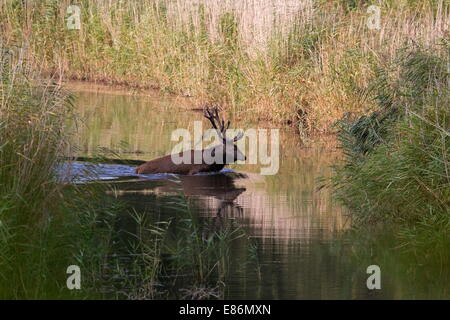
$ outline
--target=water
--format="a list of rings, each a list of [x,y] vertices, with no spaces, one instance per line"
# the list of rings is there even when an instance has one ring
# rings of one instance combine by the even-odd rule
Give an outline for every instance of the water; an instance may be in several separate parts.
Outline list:
[[[329,177],[331,173],[330,166],[339,160],[339,151],[331,138],[306,146],[300,144],[298,136],[291,132],[282,131],[280,136],[281,154],[279,174],[271,176],[260,176],[258,165],[233,165],[219,173],[179,177],[171,175],[135,175],[133,166],[118,164],[90,165],[86,163],[75,163],[69,172],[82,182],[85,178],[83,170],[94,168],[99,179],[116,181],[116,194],[138,212],[154,212],[156,220],[181,214],[164,207],[164,202],[172,201],[171,195],[181,192],[187,197],[195,212],[210,232],[229,226],[243,230],[246,235],[231,242],[229,254],[231,262],[230,272],[224,282],[223,297],[229,299],[362,299],[385,298],[420,298],[439,297],[438,293],[424,276],[415,285],[411,285],[403,264],[395,258],[377,255],[372,248],[359,248],[359,252],[366,252],[368,256],[356,258],[354,253],[358,244],[341,236],[350,225],[346,210],[331,197],[331,191],[327,188],[321,188],[320,178]],[[77,92],[78,111],[85,123],[76,141],[79,147],[78,156],[91,156],[106,150],[127,159],[149,160],[170,153],[175,143],[170,141],[171,131],[177,128],[192,130],[194,120],[201,120],[202,114],[197,111],[190,111],[183,107],[183,101],[165,97],[145,97],[87,92]],[[366,285],[368,264],[382,264],[382,290],[369,290]],[[256,126],[231,118],[233,127],[240,128]],[[123,228],[133,231],[132,220],[124,218]],[[205,120],[204,127],[209,128]]]

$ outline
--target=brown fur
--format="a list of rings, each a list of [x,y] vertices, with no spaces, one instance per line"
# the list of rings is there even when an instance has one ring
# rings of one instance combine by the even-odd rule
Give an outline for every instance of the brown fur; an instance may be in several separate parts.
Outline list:
[[[176,164],[172,162],[171,154],[166,156],[149,161],[141,165],[136,169],[136,173],[141,174],[150,174],[167,173],[187,175],[192,175],[201,172],[212,172],[219,171],[224,168],[224,164]],[[199,151],[190,150],[191,155],[192,163],[194,158],[194,153]],[[184,153],[179,153],[180,156]]]

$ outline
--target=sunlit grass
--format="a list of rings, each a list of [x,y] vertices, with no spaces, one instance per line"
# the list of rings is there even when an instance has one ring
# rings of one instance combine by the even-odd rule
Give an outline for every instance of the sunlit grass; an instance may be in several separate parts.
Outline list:
[[[280,125],[291,125],[303,133],[331,131],[331,124],[347,112],[363,112],[374,106],[360,91],[376,70],[377,65],[393,57],[397,49],[407,44],[418,43],[434,46],[447,33],[448,5],[446,1],[385,1],[380,3],[381,21],[379,30],[370,30],[366,24],[368,18],[367,7],[364,1],[290,1],[268,0],[222,1],[203,0],[177,1],[154,0],[125,1],[78,1],[81,11],[81,30],[68,30],[66,24],[68,1],[48,0],[30,3],[25,8],[21,1],[1,1],[0,23],[6,43],[29,47],[28,54],[39,67],[56,78],[89,80],[147,88],[154,87],[166,92],[194,97],[196,103],[205,101],[221,103],[237,116],[255,120],[269,120]]]
[[[363,227],[374,223],[395,224],[399,227],[396,232],[400,249],[414,253],[421,264],[433,261],[444,269],[448,269],[450,258],[448,251],[450,235],[450,213],[449,128],[450,114],[447,65],[448,61],[448,45],[444,44],[440,50],[432,50],[420,47],[399,51],[398,56],[385,68],[379,70],[371,85],[370,91],[379,106],[370,115],[351,120],[342,121],[340,137],[345,153],[344,163],[336,168],[338,172],[333,181],[337,196],[345,202],[353,211],[353,220],[356,226]]]

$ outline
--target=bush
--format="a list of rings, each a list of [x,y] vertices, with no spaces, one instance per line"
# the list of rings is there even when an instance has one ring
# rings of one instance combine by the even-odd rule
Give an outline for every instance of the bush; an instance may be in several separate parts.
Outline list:
[[[402,240],[404,247],[409,250],[426,249],[427,255],[436,253],[442,263],[448,264],[449,256],[445,249],[450,246],[450,211],[449,130],[450,109],[449,105],[447,59],[448,47],[443,45],[442,50],[433,52],[421,47],[400,51],[397,58],[386,67],[380,69],[368,89],[376,100],[378,108],[370,114],[352,121],[348,119],[340,122],[340,138],[345,154],[343,166],[336,167],[336,175],[333,179],[336,194],[352,210],[355,226],[360,226],[375,222],[381,222],[387,224],[394,222],[401,226],[398,235]]]
[[[20,52],[4,48],[0,46],[0,220],[0,299],[35,299],[85,297],[96,294],[92,291],[101,260],[104,256],[110,232],[109,228],[98,224],[112,218],[107,214],[116,211],[116,204],[104,201],[104,192],[98,186],[84,187],[69,186],[58,181],[56,168],[68,150],[72,110],[71,97],[58,86],[47,81],[40,80],[38,75],[30,71],[28,63],[22,59]],[[83,272],[83,291],[70,292],[66,287],[67,267],[74,264],[79,266]]]

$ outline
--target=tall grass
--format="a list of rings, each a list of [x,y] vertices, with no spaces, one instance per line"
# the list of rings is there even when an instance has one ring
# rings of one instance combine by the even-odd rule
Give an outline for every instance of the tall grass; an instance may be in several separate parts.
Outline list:
[[[226,218],[219,216],[209,219],[208,224],[201,221],[195,214],[190,204],[180,205],[180,201],[178,206],[188,214],[177,222],[176,232],[166,241],[165,252],[167,258],[164,271],[169,274],[188,274],[188,288],[184,288],[184,298],[196,298],[196,291],[202,287],[202,295],[206,295],[206,290],[211,291],[211,297],[218,298],[223,298],[223,293],[222,291],[225,279],[229,272],[230,262],[230,246],[233,241],[245,235],[243,230],[229,225],[225,222]]]
[[[379,63],[393,58],[397,49],[414,42],[433,46],[448,33],[448,2],[439,0],[375,2],[381,8],[381,22],[379,31],[367,28],[367,4],[363,1],[295,1],[261,0],[226,1],[200,0],[77,1],[81,11],[81,30],[68,30],[66,23],[68,1],[49,0],[28,2],[2,0],[0,4],[0,27],[3,39],[9,44],[28,45],[28,56],[41,68],[57,79],[76,79],[107,82],[147,88],[154,87],[164,91],[193,97],[196,102],[217,102],[226,106],[238,116],[272,121],[277,124],[292,125],[304,133],[332,131],[331,124],[348,112],[362,112],[373,106],[357,89],[366,85]]]
[[[124,299],[224,299],[224,282],[229,273],[229,252],[232,241],[244,235],[240,229],[232,229],[228,227],[218,230],[214,228],[210,229],[193,213],[192,209],[184,197],[180,195],[176,195],[154,200],[162,202],[145,210],[128,212],[122,215],[115,221],[114,234],[109,237],[111,239],[107,254],[103,253],[100,270],[95,270],[95,264],[99,261],[94,259],[93,267],[97,278],[92,280],[95,286],[91,292],[97,293],[98,297]],[[168,214],[168,218],[161,217],[161,210]],[[97,297],[92,294],[88,297]]]
[[[448,77],[448,43],[444,42],[439,50],[419,46],[399,51],[397,57],[378,70],[367,92],[378,104],[371,114],[353,120],[349,119],[341,122],[340,136],[345,152],[345,162],[338,168],[334,181],[337,195],[353,210],[355,224],[361,226],[376,222],[388,225],[395,221],[397,235],[403,248],[416,253],[418,258],[424,263],[437,260],[442,267],[447,267],[450,262],[448,251],[450,235],[450,176],[449,155],[450,115]]]
[[[216,217],[205,222],[200,220],[189,201],[182,195],[167,196],[162,200],[161,209],[170,212],[169,220],[158,218],[157,224],[153,221],[158,213],[158,208],[151,209],[145,212],[131,214],[137,231],[132,233],[127,245],[129,261],[125,264],[118,260],[111,265],[120,265],[119,270],[124,270],[121,293],[126,297],[133,299],[159,299],[163,298],[190,299],[224,299],[224,282],[229,273],[230,261],[230,247],[233,241],[245,234],[241,229],[225,225],[218,229],[216,220],[222,217]]]
[[[34,299],[91,297],[96,295],[94,288],[102,256],[105,252],[109,238],[109,229],[99,226],[100,222],[105,222],[111,219],[111,213],[115,212],[115,204],[105,201],[102,190],[92,187],[80,188],[61,183],[56,173],[62,157],[67,154],[72,111],[71,98],[61,87],[50,82],[41,80],[38,74],[32,71],[21,50],[14,50],[0,45],[0,227],[0,299]],[[66,286],[67,275],[66,270],[71,264],[80,266],[82,273],[82,291],[77,290],[71,291]]]

